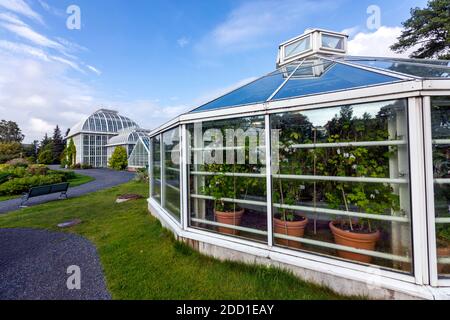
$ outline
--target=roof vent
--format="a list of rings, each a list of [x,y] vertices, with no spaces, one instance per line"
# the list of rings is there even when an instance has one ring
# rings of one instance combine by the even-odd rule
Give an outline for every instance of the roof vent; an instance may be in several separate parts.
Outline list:
[[[348,35],[341,33],[320,29],[306,29],[303,34],[280,44],[277,61],[277,67],[285,65],[295,60],[308,57],[317,53],[330,54],[341,54],[343,55],[347,53],[347,45]]]

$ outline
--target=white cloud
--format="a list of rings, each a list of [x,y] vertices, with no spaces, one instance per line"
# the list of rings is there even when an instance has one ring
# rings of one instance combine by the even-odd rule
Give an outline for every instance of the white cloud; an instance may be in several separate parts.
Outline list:
[[[44,24],[44,22],[40,14],[39,14],[32,9],[25,1],[21,0],[0,0],[0,7],[2,7],[6,9],[27,17],[28,18],[38,22],[42,24]]]
[[[348,55],[363,56],[388,57],[400,57],[407,58],[414,49],[409,50],[403,53],[396,53],[390,50],[390,46],[396,42],[401,33],[402,29],[401,27],[393,27],[383,26],[374,32],[367,32],[369,33],[361,32],[357,33],[348,43]]]
[[[201,42],[197,47],[199,51],[206,52],[210,52],[215,48],[219,52],[244,50],[266,46],[272,44],[270,37],[276,37],[281,31],[285,32],[291,29],[297,29],[306,17],[318,12],[322,12],[325,10],[333,10],[337,3],[330,1],[290,0],[283,1],[265,0],[263,1],[251,1],[245,2],[230,13],[225,21],[212,30]]]
[[[44,120],[39,118],[31,118],[29,121],[29,125],[32,129],[34,132],[39,133],[42,135],[46,133],[51,134],[52,130],[53,132],[54,126],[51,124],[50,124]]]
[[[182,48],[186,47],[190,42],[189,38],[185,37],[183,37],[177,40],[178,45]]]
[[[87,65],[87,68],[96,74],[100,76],[102,73],[102,72],[93,66],[89,65]]]
[[[25,55],[37,58],[44,61],[49,61],[49,58],[47,54],[42,50],[38,48],[20,43],[13,42],[5,40],[0,40],[0,49],[15,53],[22,55]]]
[[[15,15],[11,13],[7,12],[4,12],[0,13],[0,20],[10,23],[18,25],[26,26],[26,23],[25,23],[19,18]]]
[[[25,25],[20,25],[4,23],[1,25],[6,29],[19,36],[32,42],[33,43],[44,47],[56,49],[62,51],[64,50],[64,46],[57,42],[52,40],[41,34],[35,31],[29,27]]]
[[[42,0],[38,0],[39,3],[43,9],[52,14],[56,16],[63,17],[65,17],[65,13],[64,11],[51,6],[46,2]]]
[[[67,76],[70,66],[63,63],[57,62],[52,59],[47,60],[28,55],[0,50],[0,109],[7,111],[1,113],[1,118],[6,118],[17,122],[26,136],[25,141],[29,142],[35,139],[40,140],[46,132],[50,133],[57,123],[64,129],[73,126],[75,122],[79,120],[82,115],[92,112],[95,107],[94,90],[75,78]]]
[[[347,28],[341,31],[341,33],[343,33],[349,36],[349,37],[353,37],[360,29],[360,27],[358,26],[352,26],[354,27]]]

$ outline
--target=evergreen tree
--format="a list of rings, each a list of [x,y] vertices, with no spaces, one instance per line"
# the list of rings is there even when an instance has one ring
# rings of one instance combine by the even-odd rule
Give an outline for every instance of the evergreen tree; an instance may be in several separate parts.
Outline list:
[[[61,131],[58,125],[57,125],[54,131],[52,139],[53,143],[52,153],[53,157],[53,163],[59,163],[60,161],[61,155],[65,147],[64,139],[63,138],[61,134]]]
[[[67,165],[70,166],[72,166],[76,164],[76,147],[72,138],[71,138],[65,152],[66,152]]]
[[[450,0],[430,0],[425,9],[415,8],[411,9],[411,17],[402,24],[404,28],[401,35],[391,49],[397,52],[402,52],[415,46],[420,45],[418,49],[411,54],[411,58],[429,58],[450,59]]]

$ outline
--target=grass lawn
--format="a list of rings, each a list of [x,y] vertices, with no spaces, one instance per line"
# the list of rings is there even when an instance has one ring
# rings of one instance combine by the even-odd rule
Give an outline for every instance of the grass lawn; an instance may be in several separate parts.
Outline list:
[[[115,203],[115,196],[126,193],[137,193],[147,197],[148,187],[145,183],[132,182],[78,198],[44,204],[8,214],[0,217],[0,228],[29,227],[56,230],[57,223],[79,217],[83,223],[65,231],[79,234],[91,240],[97,247],[104,270],[108,287],[114,299],[343,299],[327,289],[303,282],[289,273],[277,269],[246,265],[232,262],[222,262],[199,254],[185,245],[175,241],[169,232],[161,227],[160,223],[148,213],[146,199],[119,204]]]
[[[95,180],[95,178],[89,176],[76,173],[75,174],[75,178],[67,181],[71,184],[68,185],[71,187],[75,187]]]

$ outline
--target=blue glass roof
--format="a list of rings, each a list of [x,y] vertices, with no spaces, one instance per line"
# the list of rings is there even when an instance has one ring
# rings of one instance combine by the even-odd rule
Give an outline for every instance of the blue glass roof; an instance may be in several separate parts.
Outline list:
[[[308,59],[300,61],[284,66],[273,72],[222,96],[195,109],[190,112],[197,112],[213,110],[223,108],[254,104],[275,100],[293,98],[312,94],[316,94],[367,86],[385,84],[400,81],[400,77],[386,75],[375,71],[366,70],[359,67],[344,64],[330,60],[315,57],[314,59]]]
[[[353,59],[351,58],[346,61],[348,61],[360,65],[372,67],[414,76],[422,78],[450,78],[450,62],[443,60],[414,60],[398,59],[368,58]]]
[[[382,84],[397,81],[400,79],[389,76],[337,63],[332,63],[324,72],[321,76],[312,78],[301,78],[299,79],[293,76],[274,97],[273,100],[285,99],[320,93],[329,92],[365,86]]]
[[[389,84],[394,82],[412,80],[416,78],[430,78],[437,79],[450,78],[450,61],[417,59],[383,58],[340,56],[327,57],[316,55],[284,66],[271,73],[226,94],[191,111],[198,112],[261,103],[278,100],[294,98],[311,95],[378,85]]]

